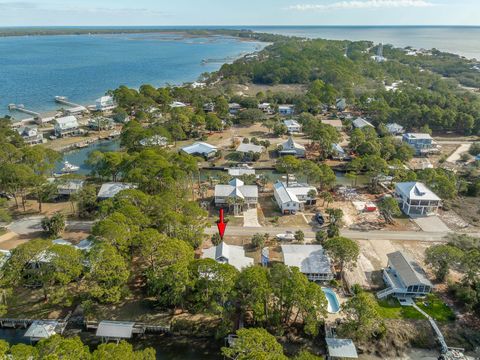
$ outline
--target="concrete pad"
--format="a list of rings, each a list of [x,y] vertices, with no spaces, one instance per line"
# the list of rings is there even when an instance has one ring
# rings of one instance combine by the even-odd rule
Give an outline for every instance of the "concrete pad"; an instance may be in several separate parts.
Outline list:
[[[466,144],[461,144],[455,151],[453,154],[448,157],[446,161],[451,163],[455,163],[460,160],[462,154],[467,152],[469,151],[471,146],[472,146],[472,143],[464,143]]]
[[[430,216],[428,217],[421,217],[413,218],[413,221],[423,230],[421,231],[430,232],[449,232],[450,230],[446,224],[437,216]]]
[[[247,210],[244,212],[244,227],[261,227],[261,226],[258,221],[257,209],[256,208],[252,208]]]

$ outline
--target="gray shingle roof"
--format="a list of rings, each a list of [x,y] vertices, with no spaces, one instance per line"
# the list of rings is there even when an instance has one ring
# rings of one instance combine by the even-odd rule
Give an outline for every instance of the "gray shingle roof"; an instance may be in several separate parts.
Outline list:
[[[432,286],[431,282],[428,280],[424,271],[417,262],[415,262],[406,252],[398,251],[393,253],[387,254],[388,259],[390,265],[394,267],[397,274],[401,279],[403,283],[407,286],[423,284],[424,285]]]

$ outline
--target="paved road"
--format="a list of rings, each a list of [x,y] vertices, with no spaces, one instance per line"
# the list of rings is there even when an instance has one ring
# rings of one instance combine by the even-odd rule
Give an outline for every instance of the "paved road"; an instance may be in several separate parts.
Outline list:
[[[358,240],[386,240],[436,242],[446,241],[443,239],[449,232],[432,232],[410,231],[365,231],[341,230],[341,235]],[[257,233],[267,233],[273,236],[274,235],[291,231],[302,230],[307,238],[314,238],[315,233],[311,227],[290,227],[286,228],[280,227],[265,227],[259,228],[232,226],[227,226],[225,236],[251,236]],[[206,234],[213,234],[217,232],[216,228],[212,227],[205,230]]]
[[[19,235],[26,235],[42,231],[41,221],[45,216],[29,216],[14,221],[6,227],[7,229]],[[67,221],[67,227],[69,230],[80,231],[88,231],[92,228],[94,221]]]

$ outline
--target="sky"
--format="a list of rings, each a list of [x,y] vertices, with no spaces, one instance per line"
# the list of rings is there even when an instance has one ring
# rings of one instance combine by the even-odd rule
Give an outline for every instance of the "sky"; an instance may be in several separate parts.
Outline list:
[[[0,27],[17,26],[127,26],[155,25],[159,26],[190,25],[476,25],[480,25],[480,0],[474,0],[137,0],[133,1],[117,0],[0,0]]]

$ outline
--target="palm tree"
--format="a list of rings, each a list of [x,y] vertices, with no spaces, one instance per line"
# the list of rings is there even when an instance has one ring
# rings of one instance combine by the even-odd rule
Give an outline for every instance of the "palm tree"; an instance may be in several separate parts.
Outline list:
[[[229,205],[229,209],[233,207],[233,213],[235,216],[239,214],[239,209],[243,209],[243,207],[245,204],[245,199],[236,196],[232,196],[227,198],[227,204]]]
[[[325,204],[327,204],[327,208],[329,207],[330,203],[332,203],[334,199],[331,193],[327,191],[323,191],[320,196],[323,200],[323,205],[321,206],[325,206]]]

